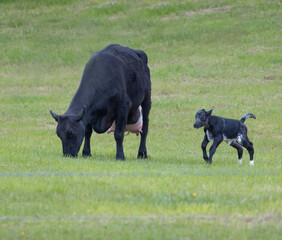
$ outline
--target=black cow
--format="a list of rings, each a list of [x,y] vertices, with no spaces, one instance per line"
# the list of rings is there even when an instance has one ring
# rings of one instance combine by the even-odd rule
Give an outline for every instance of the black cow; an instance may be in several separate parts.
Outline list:
[[[66,156],[72,156],[76,158],[84,138],[85,140],[82,156],[91,156],[90,143],[90,138],[92,134],[92,129],[99,134],[113,131],[116,142],[116,159],[124,160],[123,141],[125,129],[135,133],[141,132],[141,139],[137,158],[147,158],[146,139],[148,131],[149,115],[151,107],[151,90],[150,71],[147,65],[148,60],[145,52],[115,44],[108,46],[104,49],[93,54],[85,67],[79,87],[74,96],[66,112],[62,115],[58,115],[50,111],[51,114],[58,123],[57,130],[57,134],[62,141],[63,153]]]

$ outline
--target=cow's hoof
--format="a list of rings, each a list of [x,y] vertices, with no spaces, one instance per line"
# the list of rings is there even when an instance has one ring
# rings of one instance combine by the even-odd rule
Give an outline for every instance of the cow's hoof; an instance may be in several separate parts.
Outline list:
[[[91,157],[92,156],[91,153],[82,153],[82,157]]]
[[[125,159],[124,155],[118,156],[117,154],[116,156],[116,160],[119,160],[124,161]]]
[[[64,157],[77,158],[77,153],[76,155],[74,154],[63,154]]]
[[[147,152],[138,152],[138,154],[137,158],[143,158],[141,159],[147,158]]]

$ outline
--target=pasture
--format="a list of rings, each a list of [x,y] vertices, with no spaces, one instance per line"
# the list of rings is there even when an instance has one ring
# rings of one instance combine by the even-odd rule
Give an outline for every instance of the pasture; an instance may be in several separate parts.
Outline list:
[[[281,37],[282,10],[280,1],[234,0],[143,1],[59,0],[0,0],[0,239],[207,239],[280,239],[282,234],[281,145],[282,125],[281,116],[282,104]],[[81,157],[81,150],[78,158],[63,158],[60,139],[56,135],[56,124],[49,111],[64,114],[79,84],[84,67],[91,55],[111,43],[116,43],[145,51],[149,58],[152,86],[152,105],[147,143],[149,159],[136,159],[140,138],[130,133],[124,140],[125,161],[115,161],[115,143],[113,134],[93,134],[91,140],[92,157],[88,158]],[[202,158],[201,143],[204,131],[193,128],[195,113],[201,108],[212,109],[214,115],[238,119],[248,112],[255,114],[257,119],[246,119],[250,140],[254,143],[255,155],[255,166],[250,167],[248,153],[244,148],[243,163],[238,165],[236,150],[222,142],[214,156],[212,165],[207,165]]]

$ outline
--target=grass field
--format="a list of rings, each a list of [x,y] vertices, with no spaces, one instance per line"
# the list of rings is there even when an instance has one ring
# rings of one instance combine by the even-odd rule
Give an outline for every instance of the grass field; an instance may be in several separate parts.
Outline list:
[[[106,3],[98,0],[69,1],[65,0],[0,0],[0,239],[208,239],[281,239],[282,231],[281,149],[282,123],[282,46],[282,14],[281,1],[243,0],[230,0],[210,1],[206,0],[172,1],[115,1]],[[125,162],[115,160],[115,143],[113,134],[92,135],[92,157],[86,158],[67,158],[62,157],[61,141],[55,134],[56,124],[48,111],[51,109],[60,115],[65,112],[78,86],[85,65],[92,53],[111,43],[116,43],[143,50],[148,54],[152,85],[152,106],[147,147],[149,158],[144,160],[136,159],[140,138],[132,134],[124,137]],[[211,166],[205,165],[200,147],[204,132],[193,128],[195,112],[203,108],[214,109],[213,114],[226,117],[240,119],[247,111],[257,115],[257,120],[250,119],[246,121],[250,138],[255,148],[255,167],[249,166],[248,151],[244,151],[242,165],[237,164],[237,151],[222,143],[216,152]]]

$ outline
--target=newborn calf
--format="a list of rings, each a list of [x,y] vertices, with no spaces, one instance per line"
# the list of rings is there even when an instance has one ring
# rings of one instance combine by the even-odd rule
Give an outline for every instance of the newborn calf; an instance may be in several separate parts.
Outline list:
[[[244,147],[248,150],[250,157],[250,165],[254,165],[253,157],[254,153],[253,143],[249,141],[247,134],[247,127],[243,124],[247,118],[252,118],[256,119],[256,116],[250,113],[244,115],[241,120],[229,119],[211,115],[212,110],[206,112],[204,108],[195,114],[196,121],[194,124],[194,128],[204,127],[205,134],[204,139],[202,143],[203,157],[208,163],[212,164],[212,158],[217,148],[222,141],[226,141],[228,145],[230,145],[238,150],[238,161],[240,165],[242,163],[243,147]],[[214,141],[209,151],[209,157],[207,156],[206,147],[209,141]]]

